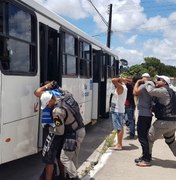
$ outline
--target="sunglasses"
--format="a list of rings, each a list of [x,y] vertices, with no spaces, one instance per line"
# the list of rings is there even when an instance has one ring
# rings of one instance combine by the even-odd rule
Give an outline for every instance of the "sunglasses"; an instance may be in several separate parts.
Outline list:
[[[164,82],[166,81],[160,78],[157,78],[157,81],[160,81]]]

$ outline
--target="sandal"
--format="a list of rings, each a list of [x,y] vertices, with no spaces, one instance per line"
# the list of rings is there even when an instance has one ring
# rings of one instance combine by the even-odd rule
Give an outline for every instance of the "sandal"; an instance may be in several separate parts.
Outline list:
[[[113,149],[111,150],[119,150],[117,151],[122,150],[122,147],[120,146],[115,146],[111,148]]]

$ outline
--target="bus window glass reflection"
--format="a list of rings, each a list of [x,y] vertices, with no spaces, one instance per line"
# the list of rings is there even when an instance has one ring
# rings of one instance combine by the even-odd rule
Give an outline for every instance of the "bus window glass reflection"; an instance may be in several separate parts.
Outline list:
[[[23,11],[12,5],[9,5],[9,35],[15,37],[19,38],[23,40],[31,41],[31,15]],[[21,23],[22,22],[24,23]]]

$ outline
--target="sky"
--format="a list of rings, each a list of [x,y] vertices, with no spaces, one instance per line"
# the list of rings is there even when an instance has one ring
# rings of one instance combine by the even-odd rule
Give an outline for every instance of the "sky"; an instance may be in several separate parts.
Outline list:
[[[176,66],[176,0],[35,0],[50,10],[61,16],[65,19],[70,22],[77,27],[105,45],[107,41],[107,25],[109,17],[108,9],[110,4],[112,4],[112,23],[111,27],[112,31],[111,36],[111,48],[117,52],[119,59],[124,59],[128,60],[129,66],[143,63],[145,57],[154,57],[160,59],[161,62],[168,65]],[[92,4],[94,5],[102,16],[105,21],[105,23],[102,19],[98,14]]]

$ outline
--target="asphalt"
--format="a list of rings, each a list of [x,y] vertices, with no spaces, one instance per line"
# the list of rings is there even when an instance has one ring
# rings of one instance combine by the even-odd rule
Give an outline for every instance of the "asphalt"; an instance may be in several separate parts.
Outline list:
[[[79,174],[82,180],[166,180],[164,179],[171,180],[176,180],[176,158],[165,143],[163,138],[159,139],[154,143],[152,156],[151,167],[137,167],[133,160],[141,155],[141,147],[137,139],[130,140],[126,138],[128,135],[126,128],[125,129],[123,144],[123,150],[119,151],[109,148],[106,152],[102,154],[101,150],[105,142],[105,141],[96,149],[92,155],[88,157],[86,161],[80,166],[78,170]]]

